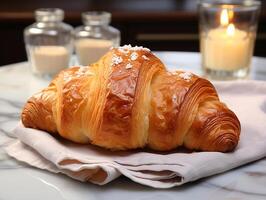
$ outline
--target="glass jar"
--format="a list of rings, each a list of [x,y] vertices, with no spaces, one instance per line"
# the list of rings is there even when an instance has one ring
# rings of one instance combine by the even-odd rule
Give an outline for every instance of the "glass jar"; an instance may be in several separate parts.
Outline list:
[[[36,23],[29,26],[24,30],[24,38],[28,59],[31,65],[32,70],[34,74],[43,77],[51,78],[56,74],[63,69],[68,67],[71,55],[73,51],[73,47],[72,36],[73,28],[69,25],[62,22],[64,18],[64,11],[60,9],[56,8],[44,8],[35,10],[35,15]]]
[[[84,25],[76,28],[74,33],[75,43],[75,49],[79,64],[83,65],[85,66],[95,62],[109,50],[111,46],[116,47],[120,45],[120,31],[110,25],[111,15],[110,13],[106,12],[90,11],[92,12],[86,12],[82,13],[82,20]]]

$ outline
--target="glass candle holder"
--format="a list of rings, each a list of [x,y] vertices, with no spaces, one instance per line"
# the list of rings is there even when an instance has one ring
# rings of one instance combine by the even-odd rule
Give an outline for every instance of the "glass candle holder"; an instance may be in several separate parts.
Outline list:
[[[223,80],[242,79],[247,77],[249,70],[255,42],[258,19],[260,8],[260,2],[255,0],[202,0],[199,4],[199,13],[200,21],[199,25],[200,29],[200,47],[202,59],[202,65],[205,75],[209,78],[219,80]]]

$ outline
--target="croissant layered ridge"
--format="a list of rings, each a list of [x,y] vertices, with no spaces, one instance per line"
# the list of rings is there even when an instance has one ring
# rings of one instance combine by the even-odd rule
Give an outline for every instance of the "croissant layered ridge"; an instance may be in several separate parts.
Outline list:
[[[141,47],[132,47],[128,45],[112,49],[97,62],[87,67],[74,67],[64,70],[57,75],[47,88],[31,97],[25,105],[21,115],[22,122],[25,127],[43,130],[53,134],[57,134],[71,141],[84,144],[89,143],[113,150],[123,150],[147,147],[161,151],[173,150],[180,146],[193,150],[228,152],[233,150],[238,144],[240,132],[240,123],[237,117],[225,104],[221,102],[213,85],[207,80],[199,77],[189,72],[182,71],[168,72],[164,65],[149,49]]]

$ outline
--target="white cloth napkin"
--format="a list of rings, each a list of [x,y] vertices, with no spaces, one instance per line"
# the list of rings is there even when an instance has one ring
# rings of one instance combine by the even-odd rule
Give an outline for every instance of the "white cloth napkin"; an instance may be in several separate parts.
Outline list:
[[[13,142],[6,147],[7,153],[11,156],[30,165],[56,173],[62,173],[81,181],[90,181],[97,184],[103,185],[113,180],[122,174],[132,180],[141,184],[157,188],[168,188],[179,185],[205,177],[223,172],[252,161],[260,159],[266,156],[266,82],[252,81],[238,81],[234,82],[221,82],[215,84],[220,96],[221,100],[227,104],[237,115],[241,122],[242,130],[239,144],[235,151],[231,153],[205,152],[181,152],[157,153],[138,150],[139,151],[113,152],[90,145],[79,145],[60,139],[56,138],[45,132],[24,127],[20,124],[11,135],[16,138]]]

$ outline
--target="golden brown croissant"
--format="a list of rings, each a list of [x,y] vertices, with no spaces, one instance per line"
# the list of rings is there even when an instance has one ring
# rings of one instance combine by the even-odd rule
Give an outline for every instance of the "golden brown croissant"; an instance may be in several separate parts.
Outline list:
[[[114,150],[134,149],[147,146],[155,150],[171,150],[183,145],[189,149],[197,150],[226,152],[234,149],[238,143],[240,131],[240,123],[235,114],[220,102],[215,89],[209,81],[187,72],[179,71],[171,73],[166,70],[162,62],[146,48],[138,47],[124,46],[111,50],[96,63],[86,67],[75,67],[62,71],[51,83],[47,88],[30,98],[24,108],[21,116],[23,124],[28,127],[44,130],[61,136],[72,141],[80,143],[90,143]]]

